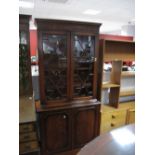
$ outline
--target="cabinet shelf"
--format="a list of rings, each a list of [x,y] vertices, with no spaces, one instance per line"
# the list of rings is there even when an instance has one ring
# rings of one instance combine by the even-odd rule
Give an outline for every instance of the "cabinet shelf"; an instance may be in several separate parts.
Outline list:
[[[129,90],[124,90],[120,91],[120,97],[127,96],[134,96],[135,94],[135,90],[133,89],[127,89]]]
[[[109,82],[103,82],[102,85],[103,90],[104,89],[116,87],[120,87],[120,85]]]
[[[135,71],[123,71],[121,75],[123,77],[131,77],[135,76]]]
[[[101,41],[104,45],[105,54],[104,59],[104,61],[111,61],[117,59],[117,60],[128,61],[130,60],[131,61],[135,60],[135,42],[131,41],[114,40],[112,40],[106,39],[105,41],[101,40]]]

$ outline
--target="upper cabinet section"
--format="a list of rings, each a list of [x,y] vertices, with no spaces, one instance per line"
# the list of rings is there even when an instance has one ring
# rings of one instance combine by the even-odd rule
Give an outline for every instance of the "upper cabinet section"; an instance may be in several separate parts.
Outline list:
[[[98,54],[99,34],[99,30],[100,24],[96,23],[77,22],[69,21],[50,20],[36,19],[38,30],[38,37],[39,45],[38,43],[39,59],[39,72],[40,78],[39,76],[40,86],[40,95],[42,104],[54,104],[61,103],[60,105],[66,101],[70,101],[74,99],[83,99],[81,98],[89,99],[96,98],[97,72],[97,60]]]
[[[128,61],[134,61],[135,59],[135,42],[131,41],[114,40],[110,40],[106,39],[106,40],[101,39],[100,42],[100,47],[102,50],[100,51],[104,51],[104,62],[107,61],[117,60]]]
[[[20,96],[25,96],[32,95],[32,86],[31,71],[30,54],[29,36],[29,22],[30,16],[24,15],[20,15],[19,18],[19,92]]]

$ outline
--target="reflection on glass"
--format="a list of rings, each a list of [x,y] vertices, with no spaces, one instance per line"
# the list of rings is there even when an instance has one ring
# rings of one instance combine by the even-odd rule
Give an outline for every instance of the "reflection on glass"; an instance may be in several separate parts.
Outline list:
[[[20,34],[19,39],[20,40],[19,45],[19,91],[20,95],[28,95],[30,92],[30,85],[31,81],[30,83],[29,70],[29,60],[28,49],[26,37],[26,33],[22,31],[18,34]]]
[[[20,43],[23,44],[27,44],[26,33],[27,32],[22,31],[20,34]]]
[[[43,44],[44,62],[44,66],[45,74],[44,72],[45,78],[45,91],[46,99],[49,100],[58,100],[63,99],[67,97],[67,40],[66,36],[62,35],[44,35],[43,38]]]
[[[93,75],[94,65],[94,59],[95,43],[95,39],[93,36],[89,36],[75,35],[74,38],[74,49],[73,47],[74,53],[74,95],[75,97],[86,96],[92,96],[93,94],[93,79],[94,73]]]

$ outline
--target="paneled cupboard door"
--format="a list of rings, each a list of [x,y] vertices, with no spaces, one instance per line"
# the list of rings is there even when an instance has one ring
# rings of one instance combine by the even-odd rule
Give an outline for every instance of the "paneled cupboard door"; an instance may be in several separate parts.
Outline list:
[[[42,98],[44,98],[44,101],[48,102],[53,101],[67,100],[69,95],[69,89],[68,85],[69,81],[69,65],[70,61],[69,57],[69,45],[68,43],[69,39],[69,35],[66,33],[60,32],[56,33],[56,32],[51,33],[53,32],[48,33],[44,32],[41,36],[41,55],[40,55],[42,60],[44,61],[41,61],[42,64],[40,69],[41,73],[41,78],[45,79],[41,81],[41,84]]]
[[[78,108],[74,110],[73,123],[73,132],[74,130],[73,138],[73,148],[80,147],[87,143],[97,136],[98,132],[98,128],[97,128],[99,121],[99,106],[89,106],[91,107]]]
[[[42,139],[41,138],[42,147],[43,155],[51,155],[57,152],[63,151],[71,148],[71,125],[70,127],[71,122],[70,111],[68,110],[61,110],[63,111],[52,112],[54,111],[44,114],[42,114],[40,118],[41,127],[41,131]]]
[[[87,34],[76,33],[72,34],[72,67],[73,65],[72,72],[72,84],[73,82],[72,94],[73,98],[86,97],[91,97],[95,96],[96,83],[95,85],[96,80],[95,67],[96,67],[95,62],[97,58],[96,53],[96,40],[95,35]]]

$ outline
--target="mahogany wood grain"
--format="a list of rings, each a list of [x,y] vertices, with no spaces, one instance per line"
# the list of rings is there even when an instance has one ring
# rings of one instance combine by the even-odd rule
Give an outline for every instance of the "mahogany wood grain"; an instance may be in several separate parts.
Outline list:
[[[40,101],[36,103],[36,110],[37,112],[40,132],[41,150],[41,155],[51,155],[74,150],[74,148],[81,147],[94,138],[99,134],[100,124],[100,103],[96,99],[97,84],[98,64],[98,50],[99,32],[99,28],[101,24],[97,23],[81,22],[68,21],[60,20],[36,19],[38,35],[38,45],[39,61]],[[56,98],[47,98],[46,89],[47,80],[46,79],[45,69],[50,69],[50,67],[45,68],[44,63],[45,65],[46,60],[44,56],[43,47],[43,37],[46,32],[46,36],[53,34],[62,34],[65,38],[67,44],[66,46],[67,56],[66,54],[67,62],[67,91],[67,95],[63,98],[60,97]],[[75,61],[80,57],[74,55],[75,49],[75,36],[79,36],[83,38],[87,38],[92,37],[94,41],[93,48],[94,55],[92,56],[93,64],[92,66],[92,61],[88,63],[92,69],[89,81],[91,81],[92,86],[89,88],[91,93],[83,94],[80,89],[80,93],[75,92],[75,87],[76,85],[74,76],[77,74],[74,70],[78,70],[74,67],[78,66],[83,69],[83,62]],[[80,78],[81,83],[85,85],[87,82]],[[57,87],[59,85],[58,83],[53,86]],[[84,67],[87,63],[85,61]],[[53,64],[53,71],[55,67]]]
[[[98,64],[98,52],[99,32],[99,26],[102,24],[97,23],[81,22],[69,21],[57,20],[37,19],[36,20],[38,31],[38,43],[39,63],[39,76],[40,90],[41,104],[47,105],[51,104],[55,106],[63,106],[70,102],[66,101],[70,101],[76,98],[76,97],[72,95],[74,94],[73,89],[74,85],[73,78],[74,72],[73,53],[73,47],[74,35],[87,36],[92,36],[95,38],[94,51],[94,58],[95,58],[93,70],[93,88],[91,98],[96,98],[97,84]],[[42,44],[43,36],[44,33],[49,34],[62,34],[66,36],[67,40],[67,53],[68,51],[67,58],[68,63],[67,66],[67,97],[63,100],[47,100],[45,96],[45,85],[44,64],[44,57]],[[84,96],[80,96],[81,99]],[[88,97],[90,96],[85,96]]]
[[[67,109],[60,109],[60,107],[56,109],[46,109],[49,111],[41,111],[38,113],[39,119],[40,132],[41,140],[41,154],[44,155],[51,155],[62,152],[72,150],[72,149],[81,147],[94,138],[99,134],[100,119],[100,104],[85,106],[84,107],[82,103],[80,107],[75,107],[71,107]]]
[[[92,140],[94,138],[98,135],[98,130],[96,130],[98,125],[97,123],[98,123],[99,114],[98,111],[100,110],[96,110],[100,107],[95,106],[91,106],[89,107],[79,108],[74,110],[73,128],[74,133],[73,138],[73,147],[80,147]]]

